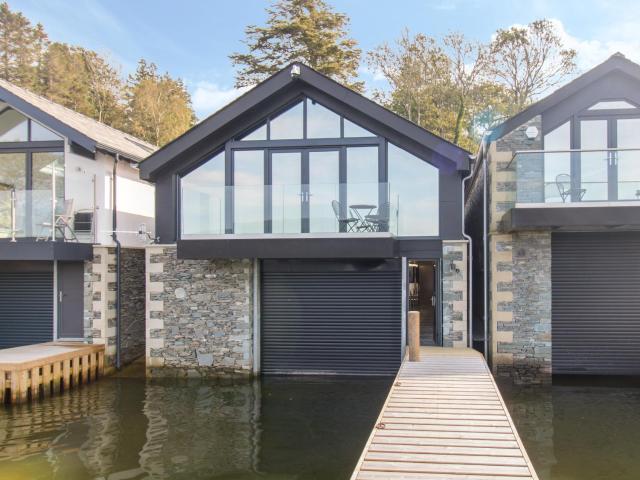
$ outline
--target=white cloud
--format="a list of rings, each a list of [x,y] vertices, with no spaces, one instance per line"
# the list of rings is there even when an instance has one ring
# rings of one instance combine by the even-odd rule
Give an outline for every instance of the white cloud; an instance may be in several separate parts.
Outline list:
[[[238,88],[231,87],[229,88],[224,87],[214,82],[208,81],[199,81],[195,83],[192,95],[192,101],[194,109],[198,118],[202,119],[210,115],[230,102],[248,90],[248,87]]]

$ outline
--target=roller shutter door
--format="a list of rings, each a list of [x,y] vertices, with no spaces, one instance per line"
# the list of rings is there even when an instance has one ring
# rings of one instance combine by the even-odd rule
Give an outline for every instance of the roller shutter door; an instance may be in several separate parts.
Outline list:
[[[640,232],[602,233],[553,233],[552,238],[552,365],[553,373],[566,374],[640,375]]]
[[[53,337],[53,272],[0,272],[0,348],[6,348],[51,341]]]
[[[401,347],[401,269],[399,261],[353,262],[349,263],[325,262],[264,261],[262,265],[261,306],[261,370],[265,374],[294,373],[388,375],[396,373],[400,363]]]

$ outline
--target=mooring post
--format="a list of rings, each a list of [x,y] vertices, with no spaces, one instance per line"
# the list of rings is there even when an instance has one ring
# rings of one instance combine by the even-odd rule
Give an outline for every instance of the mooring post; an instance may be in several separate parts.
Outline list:
[[[409,354],[409,361],[420,361],[420,313],[417,311],[409,311],[408,316],[408,332]]]

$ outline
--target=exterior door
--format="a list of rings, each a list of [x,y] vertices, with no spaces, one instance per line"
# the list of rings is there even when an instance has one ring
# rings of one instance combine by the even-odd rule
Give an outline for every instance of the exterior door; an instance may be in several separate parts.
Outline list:
[[[616,199],[624,201],[633,200],[640,200],[640,118],[623,118],[616,120],[616,126],[615,137],[618,150],[615,154],[614,160],[616,171]]]
[[[84,291],[84,284],[83,280],[84,272],[84,266],[82,262],[58,262],[58,339],[82,339],[84,336],[83,311]]]

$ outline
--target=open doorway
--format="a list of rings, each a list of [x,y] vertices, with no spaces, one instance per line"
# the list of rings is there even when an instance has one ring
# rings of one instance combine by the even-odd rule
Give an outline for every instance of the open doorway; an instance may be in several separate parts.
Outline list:
[[[408,277],[407,281],[408,301],[408,309],[420,312],[420,344],[423,346],[435,346],[440,345],[440,334],[438,326],[438,311],[437,307],[438,303],[438,279],[437,262],[430,260],[409,260],[408,265]]]

